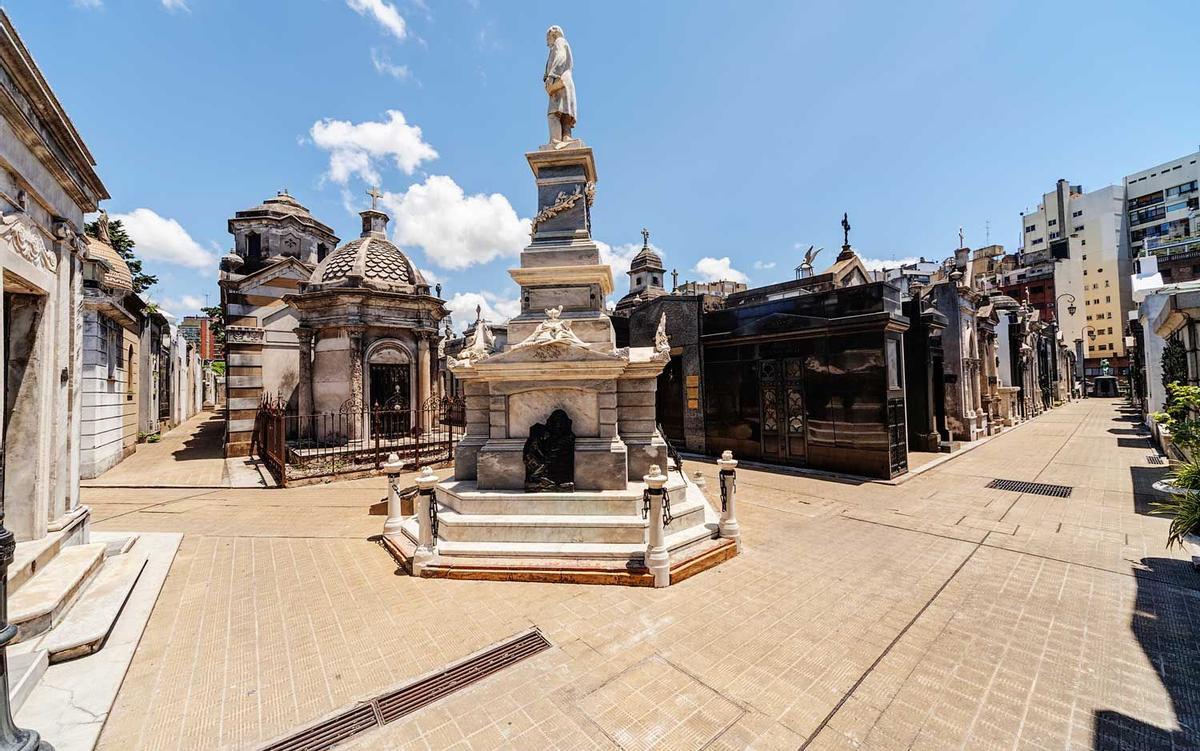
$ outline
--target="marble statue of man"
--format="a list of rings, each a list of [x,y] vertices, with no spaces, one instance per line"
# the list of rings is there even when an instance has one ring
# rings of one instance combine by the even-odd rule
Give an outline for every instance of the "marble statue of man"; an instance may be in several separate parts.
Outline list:
[[[547,30],[546,41],[549,51],[543,81],[549,99],[548,110],[548,120],[551,146],[561,147],[574,140],[570,135],[576,122],[576,96],[572,73],[573,63],[571,49],[560,26],[554,25]]]

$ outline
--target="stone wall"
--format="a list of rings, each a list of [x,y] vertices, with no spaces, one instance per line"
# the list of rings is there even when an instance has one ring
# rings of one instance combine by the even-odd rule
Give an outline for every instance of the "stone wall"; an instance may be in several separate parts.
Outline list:
[[[83,394],[83,408],[81,424],[81,479],[92,479],[124,459],[125,402],[130,386],[131,371],[125,341],[125,331],[117,322],[95,310],[86,310],[84,316],[83,369],[81,381]]]

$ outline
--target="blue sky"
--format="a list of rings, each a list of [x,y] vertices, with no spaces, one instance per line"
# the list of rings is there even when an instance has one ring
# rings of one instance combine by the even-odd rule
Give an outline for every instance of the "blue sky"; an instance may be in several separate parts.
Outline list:
[[[645,225],[681,280],[730,273],[760,284],[787,279],[808,243],[837,250],[842,211],[850,212],[853,245],[868,259],[942,258],[955,247],[960,224],[970,246],[999,241],[1012,249],[1020,231],[1019,216],[1062,176],[1091,190],[1200,147],[1196,44],[1200,5],[1191,1],[1056,3],[497,2],[458,0],[10,0],[5,7],[93,153],[112,198],[105,206],[113,216],[127,215],[149,270],[162,279],[151,294],[175,314],[190,313],[206,292],[216,301],[216,259],[231,246],[225,220],[285,187],[347,241],[356,236],[367,187],[378,178],[400,242],[443,286],[461,328],[478,302],[499,318],[513,310],[517,290],[508,277],[536,199],[523,153],[546,141],[542,72],[546,26],[561,24],[573,49],[580,114],[576,133],[595,149],[599,178],[593,230],[619,272]]]

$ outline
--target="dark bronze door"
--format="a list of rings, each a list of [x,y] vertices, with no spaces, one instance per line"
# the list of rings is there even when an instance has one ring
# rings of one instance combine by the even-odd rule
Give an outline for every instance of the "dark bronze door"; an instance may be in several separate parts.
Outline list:
[[[760,420],[762,440],[763,457],[790,464],[807,464],[807,455],[803,382],[803,366],[800,358],[760,360],[759,369],[760,403]]]
[[[410,397],[410,366],[405,364],[370,364],[370,405],[374,432],[381,437],[395,438],[407,435],[412,424]]]

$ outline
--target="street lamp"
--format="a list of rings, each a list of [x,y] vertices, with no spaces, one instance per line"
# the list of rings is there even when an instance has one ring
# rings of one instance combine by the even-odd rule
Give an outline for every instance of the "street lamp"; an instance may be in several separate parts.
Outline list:
[[[1081,385],[1082,397],[1087,399],[1086,386],[1086,377],[1084,363],[1086,353],[1083,347],[1083,340],[1082,336],[1085,332],[1090,343],[1096,339],[1097,332],[1095,328],[1089,324],[1085,324],[1081,330],[1081,338],[1076,339],[1077,358],[1078,368]]]
[[[1068,298],[1069,299],[1067,311],[1070,316],[1074,316],[1077,312],[1077,308],[1075,304],[1076,301],[1074,295],[1070,293],[1063,293],[1056,298],[1055,312],[1057,317],[1057,303],[1064,298]]]

